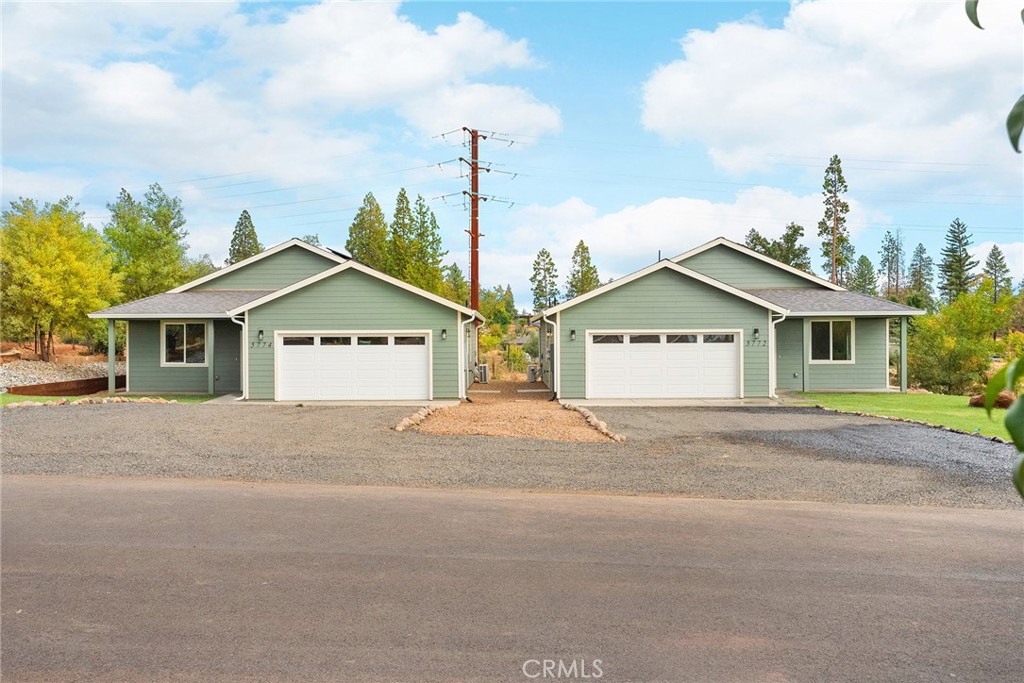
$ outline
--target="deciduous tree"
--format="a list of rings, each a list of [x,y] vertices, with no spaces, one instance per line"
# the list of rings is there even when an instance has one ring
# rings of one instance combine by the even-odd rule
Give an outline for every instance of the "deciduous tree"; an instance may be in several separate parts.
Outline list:
[[[47,203],[39,208],[33,200],[21,199],[13,202],[0,221],[0,290],[6,315],[13,315],[29,324],[46,338],[40,348],[42,360],[49,360],[53,349],[54,334],[88,324],[87,314],[114,302],[118,296],[120,277],[113,273],[113,257],[98,231],[84,223],[83,214],[69,196],[56,204]]]

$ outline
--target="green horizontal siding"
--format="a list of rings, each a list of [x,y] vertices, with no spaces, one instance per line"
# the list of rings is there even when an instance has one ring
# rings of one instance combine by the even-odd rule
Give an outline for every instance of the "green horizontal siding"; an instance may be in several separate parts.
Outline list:
[[[886,390],[888,383],[887,328],[885,319],[869,318],[861,318],[854,321],[854,364],[808,364],[808,390]]]
[[[208,369],[204,367],[160,367],[161,329],[160,322],[156,320],[130,320],[128,324],[128,390],[132,392],[155,393],[206,392],[208,387]]]
[[[432,330],[433,396],[437,399],[451,399],[459,397],[458,343],[458,312],[396,286],[355,270],[346,270],[334,276],[308,286],[249,311],[248,315],[249,353],[249,397],[253,399],[274,399],[274,331],[279,330],[327,331],[392,330]],[[263,329],[268,348],[258,348],[257,337],[259,329]],[[448,330],[447,340],[441,340],[441,329]]]
[[[294,246],[243,267],[233,272],[227,273],[195,287],[195,291],[208,290],[244,290],[248,289],[265,290],[279,289],[303,280],[340,264],[324,256],[313,253],[302,247]]]
[[[559,397],[564,398],[584,398],[586,334],[588,330],[742,329],[745,341],[752,341],[754,328],[759,328],[761,340],[767,340],[769,314],[766,309],[670,270],[662,269],[560,312],[559,316],[560,372]],[[759,345],[743,347],[744,395],[750,397],[768,396],[768,347]],[[576,329],[576,341],[570,341],[571,332]]]
[[[725,246],[718,245],[678,263],[684,267],[705,274],[719,281],[741,289],[756,288],[823,288],[823,286]]]
[[[780,323],[776,327],[777,369],[777,385],[779,389],[798,391],[803,390],[803,319],[787,319]]]

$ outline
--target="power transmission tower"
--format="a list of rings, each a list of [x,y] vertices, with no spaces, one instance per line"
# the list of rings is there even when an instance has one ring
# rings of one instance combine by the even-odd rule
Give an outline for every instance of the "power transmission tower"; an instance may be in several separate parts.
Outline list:
[[[471,292],[471,308],[475,311],[479,311],[479,236],[479,204],[481,197],[479,191],[479,173],[481,169],[479,161],[479,141],[488,137],[477,130],[463,127],[463,129],[470,137],[470,159],[459,158],[468,165],[470,174],[470,190],[468,194],[470,201],[470,260]]]

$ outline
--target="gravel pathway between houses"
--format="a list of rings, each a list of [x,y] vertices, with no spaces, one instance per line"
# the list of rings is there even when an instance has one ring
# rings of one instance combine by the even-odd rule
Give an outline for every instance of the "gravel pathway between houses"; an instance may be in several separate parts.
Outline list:
[[[626,438],[625,442],[584,443],[474,436],[442,436],[391,428],[410,411],[407,407],[110,404],[7,410],[1,416],[3,474],[203,478],[427,487],[580,491],[741,499],[764,499],[960,507],[1021,508],[1010,483],[1010,468],[1015,452],[1011,446],[920,426],[825,412],[814,408],[599,408],[595,413]]]

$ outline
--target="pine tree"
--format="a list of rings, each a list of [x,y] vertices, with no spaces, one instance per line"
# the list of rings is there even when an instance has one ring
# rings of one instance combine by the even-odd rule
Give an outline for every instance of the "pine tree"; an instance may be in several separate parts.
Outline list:
[[[983,275],[992,281],[993,302],[998,302],[1002,297],[1013,294],[1011,275],[1003,253],[997,244],[993,246],[986,258],[983,270]]]
[[[804,227],[792,222],[787,225],[781,238],[769,240],[761,235],[756,229],[751,229],[747,234],[745,240],[745,246],[775,260],[812,274],[812,268],[808,248],[798,243],[804,234]]]
[[[444,257],[448,252],[443,250],[439,227],[434,213],[430,210],[422,196],[418,195],[414,207],[411,239],[408,245],[409,258],[404,276],[395,275],[412,285],[437,294],[442,294],[444,290],[444,276],[441,265]]]
[[[469,306],[470,302],[470,289],[469,284],[460,268],[457,264],[453,263],[443,267],[445,285],[444,296],[448,299],[464,306]]]
[[[878,292],[878,285],[876,272],[873,265],[870,260],[866,255],[862,255],[857,261],[849,282],[848,289],[872,296],[876,296]]]
[[[839,252],[840,257],[838,267],[838,283],[842,286],[847,287],[852,278],[852,270],[856,264],[856,252],[852,242],[846,241],[841,244]]]
[[[572,269],[568,277],[566,289],[566,298],[570,299],[596,289],[601,283],[597,268],[592,263],[589,249],[582,240],[576,246],[572,255]]]
[[[969,251],[972,237],[967,233],[967,226],[957,218],[951,224],[946,236],[946,246],[941,250],[942,259],[939,265],[939,290],[945,302],[950,303],[963,293],[969,291],[974,279],[974,269],[980,264],[972,258]]]
[[[405,280],[413,257],[415,234],[415,222],[408,196],[405,189],[401,188],[396,198],[395,210],[388,234],[388,254],[385,272],[399,279]]]
[[[903,273],[905,269],[905,254],[902,235],[898,229],[894,234],[888,230],[883,238],[879,254],[880,258],[879,268],[885,280],[884,297],[898,300],[903,289],[905,289]]]
[[[927,254],[924,245],[919,243],[913,252],[907,274],[908,290],[907,302],[930,310],[934,308],[934,293],[932,284],[934,279],[934,266],[933,261]]]
[[[247,210],[243,210],[234,228],[225,265],[231,265],[260,253],[263,249],[258,239],[256,231],[250,216]]]
[[[539,312],[546,308],[557,305],[559,294],[557,283],[558,279],[557,270],[550,253],[547,249],[541,248],[533,264],[533,273],[530,278],[532,288],[534,311]]]
[[[380,271],[387,272],[388,254],[388,227],[383,211],[372,193],[367,193],[359,210],[349,228],[349,235],[344,248],[355,260]]]
[[[818,223],[818,236],[823,238],[822,254],[826,261],[824,265],[825,270],[830,273],[830,280],[837,284],[841,282],[841,271],[848,270],[853,261],[846,258],[852,257],[852,253],[843,248],[849,241],[849,234],[846,225],[846,215],[849,211],[849,204],[841,198],[849,190],[842,171],[841,161],[838,155],[833,155],[825,172],[823,187],[825,210],[823,219]]]

